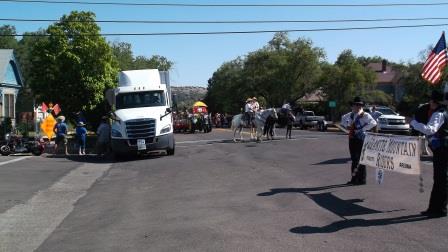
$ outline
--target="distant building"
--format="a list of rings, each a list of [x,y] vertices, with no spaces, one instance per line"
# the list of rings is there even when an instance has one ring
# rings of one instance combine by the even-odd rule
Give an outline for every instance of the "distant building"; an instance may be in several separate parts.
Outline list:
[[[386,60],[381,61],[383,62],[377,63],[368,63],[367,68],[375,72],[376,76],[375,83],[376,89],[380,90],[393,97],[394,101],[398,103],[402,100],[404,93],[404,85],[402,75],[399,71],[394,70],[390,65],[388,65]],[[326,95],[321,88],[319,88],[307,94],[298,100],[299,103],[319,103],[326,100]]]
[[[299,103],[305,104],[303,103],[314,104],[319,103],[323,101],[326,101],[326,95],[323,91],[322,88],[320,88],[310,93],[305,94],[305,95],[296,101]]]
[[[23,84],[21,73],[14,55],[14,51],[11,49],[0,49],[0,120],[3,121],[5,117],[10,117],[14,125],[16,110],[16,103],[18,92],[22,88]]]
[[[380,63],[369,63],[366,67],[372,70],[376,73],[376,88],[392,96],[395,102],[399,103],[402,99],[404,94],[404,87],[402,79],[402,74],[394,69],[389,65],[388,65],[386,60],[384,60]]]

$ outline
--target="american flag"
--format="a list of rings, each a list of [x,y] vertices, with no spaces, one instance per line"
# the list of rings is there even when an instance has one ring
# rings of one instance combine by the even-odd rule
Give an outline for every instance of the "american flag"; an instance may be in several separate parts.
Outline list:
[[[421,77],[433,85],[438,83],[441,79],[444,67],[447,65],[448,60],[445,36],[443,32],[441,37],[434,48],[431,52],[423,67]]]

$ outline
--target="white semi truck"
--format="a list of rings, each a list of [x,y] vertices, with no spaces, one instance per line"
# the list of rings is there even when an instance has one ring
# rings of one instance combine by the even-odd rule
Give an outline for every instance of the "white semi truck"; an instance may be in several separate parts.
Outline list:
[[[123,71],[119,73],[119,86],[106,92],[107,99],[112,108],[111,141],[111,148],[113,153],[120,156],[164,150],[169,155],[174,155],[175,149],[175,143],[173,131],[172,104],[169,77],[168,72],[162,71],[155,69],[146,69],[144,70],[137,70]]]

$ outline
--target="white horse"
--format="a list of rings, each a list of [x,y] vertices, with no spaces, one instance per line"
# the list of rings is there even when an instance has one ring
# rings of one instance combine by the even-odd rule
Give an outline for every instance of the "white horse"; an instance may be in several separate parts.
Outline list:
[[[255,133],[255,137],[253,137],[251,132],[251,138],[257,138],[255,139],[260,142],[263,131],[263,128],[265,123],[268,116],[272,116],[273,118],[278,119],[277,113],[275,109],[273,108],[269,108],[271,109],[262,110],[256,113],[255,112],[255,116],[254,120],[256,132]],[[239,130],[240,138],[241,141],[243,141],[243,128],[245,125],[245,121],[243,117],[243,114],[238,114],[233,117],[231,124],[231,128],[234,132],[233,141],[236,142],[236,131]]]

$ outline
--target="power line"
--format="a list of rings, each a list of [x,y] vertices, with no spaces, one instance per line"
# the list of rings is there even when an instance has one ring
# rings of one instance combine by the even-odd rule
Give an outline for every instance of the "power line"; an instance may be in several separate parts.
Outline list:
[[[362,30],[387,29],[411,28],[430,27],[448,26],[448,24],[426,24],[422,25],[410,25],[388,26],[359,27],[333,28],[304,29],[271,30],[244,31],[225,31],[203,32],[177,32],[155,33],[113,33],[91,34],[72,34],[68,36],[162,36],[185,35],[214,35],[237,34],[248,34],[265,33],[288,32],[312,32],[335,31]],[[15,34],[11,35],[5,34],[0,34],[0,37],[39,37],[52,36],[47,34],[36,34],[28,33],[26,34]],[[59,36],[66,36],[66,34],[62,34]],[[52,35],[55,36],[59,35]]]
[[[96,23],[146,23],[169,24],[247,24],[270,23],[339,23],[362,22],[376,22],[399,21],[417,21],[440,20],[447,20],[448,18],[444,17],[428,17],[424,18],[389,18],[367,19],[346,19],[324,20],[233,20],[221,21],[190,20],[192,21],[184,20],[99,20],[93,21]],[[57,22],[62,21],[59,19],[31,19],[9,18],[0,18],[0,21],[25,22]],[[89,23],[92,21],[82,20],[68,20],[64,22],[75,23]]]
[[[102,2],[80,1],[60,1],[38,0],[0,0],[0,2],[28,3],[55,4],[68,4],[91,5],[106,5],[129,6],[142,6],[165,7],[405,7],[432,6],[437,6],[448,5],[448,2],[422,3],[394,3],[372,4],[200,4],[178,3],[139,3],[133,2],[129,3],[117,2]]]

